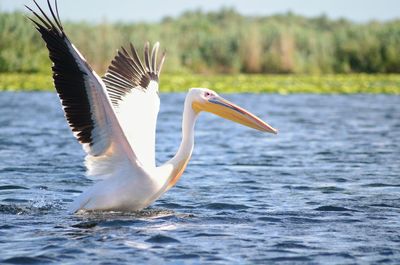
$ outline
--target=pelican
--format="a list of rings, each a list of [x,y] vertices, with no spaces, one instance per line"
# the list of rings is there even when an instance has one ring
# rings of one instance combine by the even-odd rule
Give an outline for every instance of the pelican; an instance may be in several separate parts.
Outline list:
[[[138,211],[148,206],[177,183],[188,163],[194,146],[194,131],[196,120],[201,112],[206,111],[260,131],[277,134],[277,130],[246,110],[226,100],[210,89],[204,88],[190,88],[185,99],[182,123],[182,141],[175,156],[164,164],[156,167],[155,158],[155,141],[156,123],[160,101],[158,91],[160,74],[165,58],[165,51],[159,60],[158,54],[159,46],[158,42],[150,49],[149,43],[145,43],[143,60],[139,57],[135,48],[131,43],[129,48],[122,47],[111,63],[104,77],[100,78],[77,49],[70,41],[62,26],[56,1],[52,4],[47,0],[48,8],[51,15],[47,15],[39,5],[33,0],[37,8],[37,12],[27,6],[34,16],[30,18],[46,44],[52,64],[53,80],[67,121],[74,135],[81,144],[86,153],[85,162],[88,177],[98,181],[74,200],[69,209],[73,213],[80,211]]]

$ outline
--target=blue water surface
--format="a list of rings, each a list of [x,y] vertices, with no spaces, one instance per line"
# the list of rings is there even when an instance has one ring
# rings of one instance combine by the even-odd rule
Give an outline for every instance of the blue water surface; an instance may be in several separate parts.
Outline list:
[[[93,182],[85,178],[84,153],[67,126],[56,94],[39,92],[27,93],[2,93],[0,100],[0,263],[25,264],[300,264],[400,264],[400,97],[385,95],[292,95],[251,94],[230,95],[226,97],[258,115],[280,131],[279,135],[264,134],[208,114],[202,114],[196,127],[196,144],[192,160],[178,184],[149,208],[137,213],[95,213],[80,215],[70,215],[65,212],[68,204]],[[158,125],[157,148],[157,162],[161,163],[169,159],[176,151],[180,142],[181,118],[184,94],[161,94],[162,102]]]

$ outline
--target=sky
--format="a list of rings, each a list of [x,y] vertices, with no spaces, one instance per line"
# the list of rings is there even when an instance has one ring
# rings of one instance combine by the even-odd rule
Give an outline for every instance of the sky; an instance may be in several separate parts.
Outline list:
[[[331,18],[335,19],[344,17],[356,22],[364,22],[372,20],[378,20],[385,21],[397,18],[400,18],[400,0],[277,0],[163,0],[149,0],[145,1],[127,0],[58,0],[60,13],[63,20],[84,20],[92,22],[98,22],[104,20],[110,21],[139,22],[153,22],[158,21],[167,16],[175,17],[185,11],[199,9],[206,11],[218,10],[224,7],[232,7],[242,14],[249,15],[269,15],[291,11],[297,14],[304,15],[310,17],[318,16],[324,14]],[[24,10],[24,4],[32,6],[33,0],[0,0],[0,11]],[[46,0],[36,0],[39,4],[44,5]]]

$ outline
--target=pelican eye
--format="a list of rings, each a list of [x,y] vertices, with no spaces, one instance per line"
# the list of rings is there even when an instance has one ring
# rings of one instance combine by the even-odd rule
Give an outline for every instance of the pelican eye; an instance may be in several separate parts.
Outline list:
[[[204,96],[208,98],[212,96],[213,96],[213,94],[209,92],[205,92],[204,95]]]

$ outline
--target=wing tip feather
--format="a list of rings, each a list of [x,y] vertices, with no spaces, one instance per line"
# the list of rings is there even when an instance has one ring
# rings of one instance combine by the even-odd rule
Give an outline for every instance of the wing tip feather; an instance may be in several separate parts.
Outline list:
[[[133,89],[146,90],[152,80],[158,83],[161,70],[165,59],[166,51],[162,52],[162,57],[158,60],[158,51],[161,44],[157,41],[153,46],[150,53],[150,43],[148,40],[144,45],[143,56],[141,60],[134,45],[131,41],[129,44],[130,52],[123,45],[118,51],[107,70],[105,75],[103,76],[103,80],[106,85],[108,94],[113,96],[113,102],[114,107],[118,107],[118,101],[122,99],[124,95],[128,93]]]

